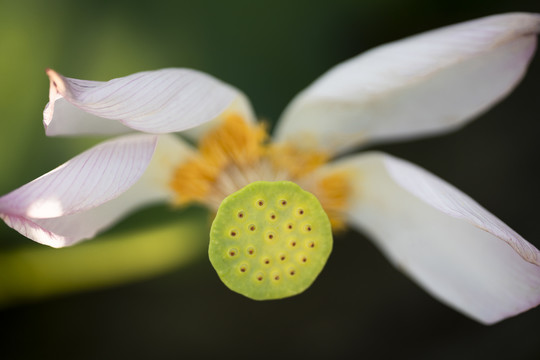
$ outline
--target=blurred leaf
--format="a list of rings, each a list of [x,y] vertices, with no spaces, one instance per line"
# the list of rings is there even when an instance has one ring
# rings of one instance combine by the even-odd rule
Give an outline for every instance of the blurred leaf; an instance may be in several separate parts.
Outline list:
[[[207,246],[208,229],[206,217],[201,210],[184,211],[174,222],[163,223],[159,222],[143,227],[133,227],[127,230],[104,235],[96,239],[69,248],[57,249],[41,246],[12,250],[0,254],[0,306],[72,292],[100,288],[147,278],[163,273],[201,257]]]

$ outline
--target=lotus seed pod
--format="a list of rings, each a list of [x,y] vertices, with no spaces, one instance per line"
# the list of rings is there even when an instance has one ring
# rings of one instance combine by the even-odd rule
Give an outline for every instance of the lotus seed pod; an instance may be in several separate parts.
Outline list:
[[[255,300],[264,300],[284,298],[301,293],[311,285],[323,268],[332,250],[332,232],[330,222],[317,198],[294,183],[285,181],[275,182],[255,182],[228,196],[222,203],[218,210],[210,232],[209,257],[212,264],[224,284],[232,290]]]

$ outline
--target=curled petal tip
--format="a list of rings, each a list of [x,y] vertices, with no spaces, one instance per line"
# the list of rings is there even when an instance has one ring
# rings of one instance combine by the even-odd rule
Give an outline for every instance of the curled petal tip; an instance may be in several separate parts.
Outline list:
[[[137,73],[105,82],[75,79],[63,76],[50,69],[46,71],[50,79],[50,102],[44,112],[44,121],[48,127],[47,135],[59,135],[121,133],[132,129],[144,132],[157,133],[179,132],[199,126],[212,120],[228,109],[232,102],[239,94],[238,90],[206,74],[190,69],[164,69]]]
[[[65,94],[67,89],[65,81],[62,75],[61,75],[52,69],[50,68],[46,68],[46,74],[48,75],[50,82],[50,95],[52,99],[53,94],[59,93],[59,94],[63,95]]]

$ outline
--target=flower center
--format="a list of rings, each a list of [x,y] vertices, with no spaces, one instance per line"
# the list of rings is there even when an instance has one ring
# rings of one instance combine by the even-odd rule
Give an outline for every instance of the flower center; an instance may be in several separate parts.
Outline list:
[[[199,144],[198,152],[191,158],[181,164],[175,171],[170,185],[177,195],[176,201],[178,205],[193,203],[201,203],[216,211],[226,197],[256,181],[292,181],[317,197],[328,216],[334,229],[338,229],[344,226],[344,213],[350,188],[348,177],[346,173],[333,173],[329,175],[314,175],[314,172],[329,160],[329,156],[322,152],[300,150],[292,145],[274,144],[268,141],[265,125],[261,123],[255,125],[247,123],[242,117],[236,114],[231,114],[224,119],[222,123],[203,137]]]

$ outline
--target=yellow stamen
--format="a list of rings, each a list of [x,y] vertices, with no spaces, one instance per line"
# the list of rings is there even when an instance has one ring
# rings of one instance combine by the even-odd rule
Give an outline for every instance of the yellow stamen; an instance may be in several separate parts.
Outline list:
[[[311,172],[328,161],[328,154],[320,152],[301,150],[289,144],[281,145],[275,145],[269,146],[268,155],[274,167],[278,168],[280,167],[286,169],[291,176],[295,178],[299,178]]]
[[[329,218],[334,231],[344,230],[346,225],[345,220],[345,215],[344,211],[347,207],[348,196],[352,193],[351,185],[349,180],[350,178],[346,171],[342,171],[340,172],[335,172],[325,176],[318,180],[312,192],[316,195],[327,214]]]
[[[170,185],[178,195],[177,201],[179,205],[193,202],[206,203],[207,198],[219,175],[229,166],[235,165],[241,167],[252,165],[259,159],[263,151],[263,144],[267,136],[263,125],[249,126],[239,115],[233,114],[225,118],[222,124],[205,136],[200,142],[198,154],[184,163],[175,171]]]
[[[224,118],[223,122],[201,139],[198,153],[180,165],[175,171],[170,185],[177,195],[177,205],[183,205],[194,202],[203,204],[217,211],[224,198],[255,181],[279,181],[286,180],[295,182],[316,196],[327,213],[334,229],[344,228],[344,210],[347,205],[347,196],[350,192],[349,182],[347,173],[334,173],[321,177],[312,178],[312,172],[327,162],[330,158],[326,153],[301,150],[289,144],[272,144],[266,142],[268,138],[264,124],[247,124],[239,114],[230,114]]]
[[[213,162],[218,166],[223,167],[232,162],[241,166],[251,164],[258,160],[264,151],[263,144],[267,137],[266,131],[264,125],[260,123],[254,126],[248,125],[238,114],[233,114],[225,118],[224,124],[213,131],[203,138],[199,146],[201,154],[205,159]]]

